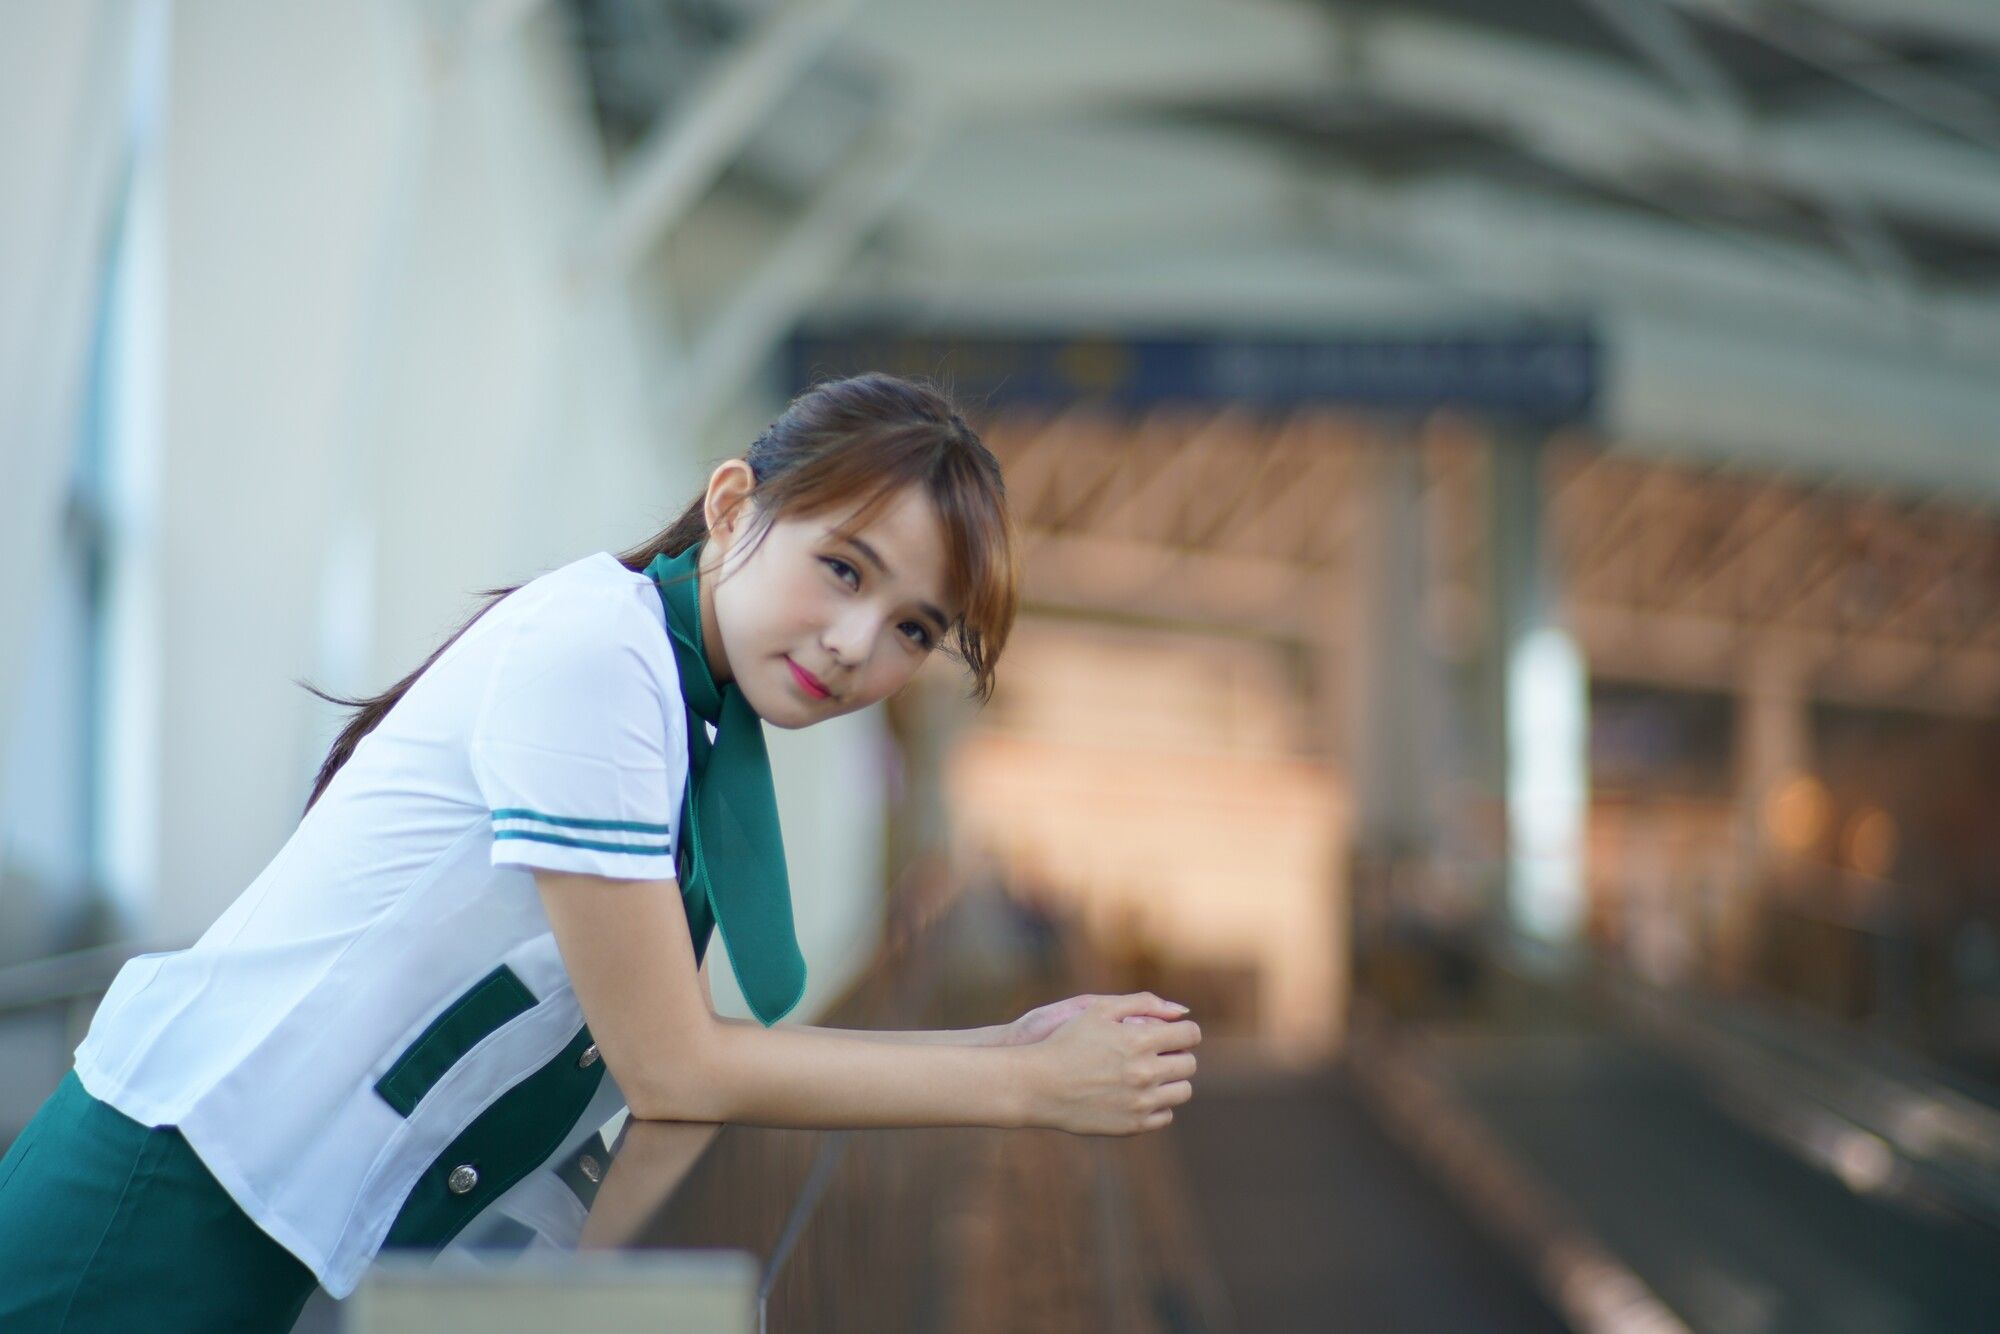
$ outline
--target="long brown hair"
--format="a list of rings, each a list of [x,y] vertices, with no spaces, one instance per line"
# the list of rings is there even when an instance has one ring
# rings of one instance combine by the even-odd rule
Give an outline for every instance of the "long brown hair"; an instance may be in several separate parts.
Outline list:
[[[928,384],[879,372],[816,384],[795,398],[743,455],[755,478],[749,497],[756,505],[749,536],[752,550],[780,517],[805,517],[861,502],[844,531],[857,531],[909,484],[922,484],[936,505],[947,537],[947,595],[964,608],[942,651],[963,663],[973,679],[971,695],[983,703],[991,697],[996,666],[1017,612],[1019,572],[1012,525],[999,464],[942,391]],[[308,812],[361,741],[441,654],[496,603],[522,585],[482,590],[489,600],[406,677],[375,697],[340,698],[302,680],[296,683],[322,700],[355,711],[328,751],[305,807]],[[666,528],[616,558],[628,569],[642,572],[658,555],[676,556],[707,535],[703,489]]]

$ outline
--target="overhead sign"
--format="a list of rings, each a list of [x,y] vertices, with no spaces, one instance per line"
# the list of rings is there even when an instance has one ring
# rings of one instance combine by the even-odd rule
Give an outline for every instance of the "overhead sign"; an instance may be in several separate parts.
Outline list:
[[[794,391],[820,379],[872,369],[925,377],[947,384],[960,402],[982,407],[1015,404],[1055,407],[1087,402],[1134,409],[1170,402],[1225,402],[1275,408],[1337,404],[1391,411],[1425,411],[1445,407],[1556,423],[1588,417],[1597,390],[1599,354],[1595,339],[1585,330],[1568,326],[1391,336],[1335,335],[1310,340],[1212,336],[1125,338],[912,335],[876,329],[801,334],[789,344],[789,377]]]

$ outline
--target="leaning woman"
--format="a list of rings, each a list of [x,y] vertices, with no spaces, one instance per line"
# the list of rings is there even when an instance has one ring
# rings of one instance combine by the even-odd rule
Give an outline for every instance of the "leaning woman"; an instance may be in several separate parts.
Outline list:
[[[1030,1126],[1121,1136],[1163,1127],[1190,1095],[1199,1028],[1153,994],[1068,997],[989,1030],[889,1032],[779,1025],[805,991],[763,727],[800,728],[871,706],[900,690],[935,651],[955,656],[984,700],[1016,611],[1016,552],[998,463],[944,396],[925,385],[874,373],[822,384],[800,395],[742,457],[725,460],[667,528],[627,552],[589,555],[491,598],[418,669],[375,698],[329,700],[354,710],[320,770],[301,822],[269,863],[190,949],[133,958],[117,975],[61,1083],[0,1161],[0,1328],[14,1334],[289,1329],[316,1285],[344,1298],[384,1246],[436,1251],[625,1107],[638,1118],[801,1127]],[[701,965],[711,933],[720,933],[754,1022],[717,1016]]]

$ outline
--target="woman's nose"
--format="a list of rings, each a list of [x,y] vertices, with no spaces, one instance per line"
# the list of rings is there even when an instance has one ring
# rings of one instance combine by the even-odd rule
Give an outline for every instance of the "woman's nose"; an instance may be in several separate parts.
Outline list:
[[[874,616],[859,613],[838,619],[828,626],[822,638],[823,645],[828,653],[842,668],[855,668],[866,657],[866,647],[875,630]]]

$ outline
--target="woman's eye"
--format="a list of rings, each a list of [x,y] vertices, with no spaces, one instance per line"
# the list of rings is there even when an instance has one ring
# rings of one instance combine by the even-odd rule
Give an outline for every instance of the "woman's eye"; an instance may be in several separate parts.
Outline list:
[[[821,561],[834,570],[835,574],[851,587],[859,587],[859,571],[851,564],[841,559],[833,557],[821,557]],[[910,637],[917,646],[927,649],[932,645],[930,632],[922,623],[914,621],[903,622],[902,628],[914,629],[917,633]],[[849,575],[855,576],[852,580],[848,580]]]

